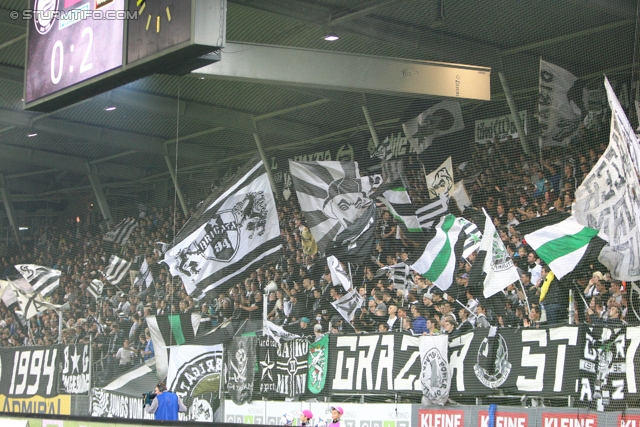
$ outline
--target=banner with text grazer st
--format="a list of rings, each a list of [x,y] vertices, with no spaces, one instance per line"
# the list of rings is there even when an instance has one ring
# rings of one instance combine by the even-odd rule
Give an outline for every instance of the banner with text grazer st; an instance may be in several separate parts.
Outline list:
[[[510,328],[491,329],[479,328],[449,341],[449,359],[452,376],[451,395],[461,394],[479,396],[493,394],[498,389],[508,393],[544,396],[570,395],[575,396],[576,380],[579,376],[580,361],[585,350],[585,329],[577,326],[561,326],[553,328],[528,328],[514,330]]]
[[[421,395],[423,391],[421,380],[421,363],[419,343],[419,338],[411,335],[398,333],[387,333],[385,334],[355,335],[330,335],[329,347],[331,350],[329,356],[329,366],[325,390],[340,393],[392,394],[396,393]],[[436,377],[431,380],[436,381]]]

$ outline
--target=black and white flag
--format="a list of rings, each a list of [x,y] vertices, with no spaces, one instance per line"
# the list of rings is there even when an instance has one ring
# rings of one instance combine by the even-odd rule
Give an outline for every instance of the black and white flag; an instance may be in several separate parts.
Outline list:
[[[288,341],[283,340],[278,344],[275,374],[277,378],[276,391],[279,394],[291,398],[299,396],[305,393],[307,386],[308,364],[309,340],[302,338]]]
[[[176,238],[177,243],[166,252],[164,261],[169,267],[172,275],[181,277],[188,294],[200,299],[213,289],[256,266],[262,264],[266,258],[278,252],[281,248],[279,224],[275,201],[263,163],[259,162],[247,165],[253,165],[249,170],[228,181],[228,186],[221,188],[207,200],[201,211],[196,213]]]
[[[372,202],[360,177],[355,162],[322,161],[310,162],[296,162],[289,160],[289,167],[300,206],[305,215],[309,229],[317,243],[319,252],[323,252],[329,246],[329,242],[334,241],[338,234],[346,229],[365,213]]]
[[[407,138],[418,155],[431,145],[436,137],[452,133],[464,129],[464,123],[461,109],[458,102],[445,100],[439,103],[426,110],[415,118],[410,120],[402,125]]]
[[[339,299],[331,303],[338,312],[346,321],[350,323],[353,319],[357,310],[357,309],[361,307],[364,301],[362,297],[358,293],[355,289],[351,289],[350,291]]]
[[[102,296],[104,286],[103,282],[97,279],[93,279],[88,285],[87,290],[96,300]]]
[[[416,215],[421,228],[427,230],[431,229],[436,221],[440,220],[440,217],[446,215],[449,210],[449,197],[447,193],[440,193],[436,200],[416,210]]]
[[[332,282],[335,285],[341,284],[345,290],[345,291],[349,291],[352,287],[352,283],[351,279],[340,262],[336,257],[332,255],[327,258],[327,262],[330,272],[331,272]]]
[[[59,306],[48,303],[39,292],[31,293],[27,293],[21,289],[12,284],[13,291],[16,297],[20,310],[27,320],[46,310],[59,308]],[[5,291],[10,293],[10,290]]]
[[[126,275],[130,268],[131,262],[125,260],[113,254],[110,259],[110,263],[105,270],[104,274],[106,279],[112,284],[116,285],[120,283]]]
[[[154,282],[154,280],[146,258],[145,258],[141,266],[138,274],[135,281],[134,286],[140,289],[143,285],[145,289],[150,287]]]
[[[333,254],[344,262],[352,262],[358,264],[362,264],[370,259],[375,240],[375,227],[377,216],[375,204],[371,204],[366,212],[362,215],[352,224],[335,237],[335,241],[330,248],[326,249],[328,254]]]
[[[567,94],[577,79],[569,71],[540,59],[539,94],[538,104],[541,133],[539,141],[541,147],[554,146],[566,146],[578,132],[581,120],[581,111],[573,101],[569,101]]]
[[[250,337],[235,337],[230,343],[225,353],[226,369],[224,370],[226,379],[226,388],[230,395],[233,402],[238,405],[251,402],[253,396],[254,378],[254,368],[256,361],[256,351],[257,337],[254,336]]]
[[[278,377],[276,372],[277,352],[279,344],[279,340],[277,341],[272,337],[268,335],[264,335],[258,338],[258,361],[259,387],[260,394],[265,397],[276,397]]]
[[[111,230],[107,232],[103,238],[103,241],[117,243],[121,245],[126,244],[131,234],[137,226],[137,222],[135,218],[126,218],[117,225]]]
[[[447,158],[440,166],[429,174],[425,176],[428,191],[430,199],[433,199],[444,193],[450,194],[454,185],[454,177],[451,157]]]
[[[20,264],[15,266],[19,273],[20,273],[33,289],[33,292],[39,293],[43,296],[48,296],[59,286],[60,282],[61,271],[52,269],[46,267],[30,264]]]
[[[391,282],[393,283],[394,289],[398,289],[405,290],[409,281],[410,283],[410,276],[411,268],[405,263],[399,263],[397,264],[383,267],[376,272],[376,277],[382,276],[386,274]]]
[[[90,345],[72,345],[64,347],[63,354],[63,365],[61,375],[61,382],[64,387],[65,394],[87,394],[91,388],[90,373],[90,366],[91,362],[90,351]]]
[[[421,336],[419,343],[421,363],[421,373],[420,378],[423,392],[422,405],[438,405],[443,406],[447,403],[451,386],[451,370],[448,360],[448,338],[446,334],[431,336]]]
[[[392,159],[393,157],[393,153],[390,142],[389,137],[386,137],[383,142],[379,143],[375,151],[371,155],[371,157],[376,157],[384,162]]]
[[[610,271],[613,278],[626,281],[640,281],[640,203],[637,192],[640,185],[637,174],[639,166],[635,160],[638,140],[609,82],[605,78],[605,85],[612,113],[609,145],[601,157],[576,191],[576,199],[572,209],[575,219],[582,225],[599,230],[598,236],[609,243],[601,251],[599,259]]]

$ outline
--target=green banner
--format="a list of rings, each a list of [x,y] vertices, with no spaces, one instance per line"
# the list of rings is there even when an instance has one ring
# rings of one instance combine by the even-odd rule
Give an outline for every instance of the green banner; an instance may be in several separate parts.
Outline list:
[[[329,336],[324,336],[322,339],[309,345],[308,370],[308,380],[307,382],[309,391],[314,394],[320,394],[324,388],[326,381],[328,362],[329,340]]]

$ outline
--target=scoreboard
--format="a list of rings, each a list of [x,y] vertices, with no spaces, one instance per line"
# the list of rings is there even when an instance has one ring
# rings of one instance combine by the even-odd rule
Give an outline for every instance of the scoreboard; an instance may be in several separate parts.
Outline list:
[[[220,59],[219,49],[223,47],[226,39],[226,0],[30,0],[30,18],[28,26],[24,91],[25,109],[48,112],[82,100],[153,73],[167,73],[182,74]]]

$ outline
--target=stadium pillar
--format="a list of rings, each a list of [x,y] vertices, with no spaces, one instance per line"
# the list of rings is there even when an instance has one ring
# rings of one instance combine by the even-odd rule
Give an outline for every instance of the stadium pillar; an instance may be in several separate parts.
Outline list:
[[[522,124],[516,107],[513,99],[506,79],[503,73],[499,72],[498,74],[500,79],[511,114],[516,127],[523,150],[526,155],[530,154],[529,148]]]
[[[20,253],[22,253],[22,248],[21,241],[19,235],[19,229],[17,224],[14,210],[9,190],[6,185],[3,174],[0,174],[0,195],[2,199],[10,225],[14,233],[19,249]]]
[[[257,132],[253,133],[254,139],[259,152],[260,156],[265,167],[270,185],[273,193],[276,200],[280,200],[272,173],[270,168],[270,164],[266,156],[266,154],[262,145],[261,140]]]
[[[169,156],[165,155],[164,157],[168,167],[170,175],[172,179],[176,193],[180,203],[185,218],[188,218],[189,216],[188,210],[185,202],[178,182],[177,177],[176,171],[174,169]]]
[[[374,123],[371,118],[368,109],[366,105],[363,105],[362,108],[366,120],[374,143],[377,148],[379,145],[379,141],[376,129],[375,128]]]
[[[100,179],[97,172],[96,166],[91,164],[87,163],[88,175],[90,183],[98,204],[100,210],[103,217],[109,228],[113,227],[113,219],[109,207],[107,203],[106,197],[103,191]]]

